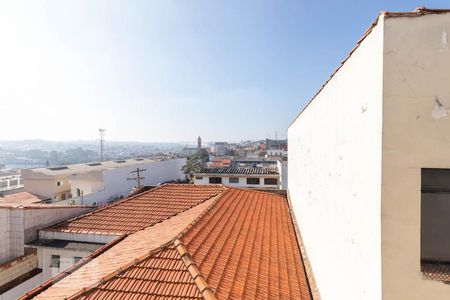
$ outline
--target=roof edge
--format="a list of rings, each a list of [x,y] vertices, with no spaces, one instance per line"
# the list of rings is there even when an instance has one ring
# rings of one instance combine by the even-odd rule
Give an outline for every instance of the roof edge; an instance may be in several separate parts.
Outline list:
[[[20,300],[26,300],[31,299],[40,294],[49,288],[54,284],[62,280],[85,265],[92,260],[108,250],[119,243],[126,238],[129,234],[123,234],[115,239],[109,243],[99,248],[81,260],[76,264],[70,267],[56,276],[52,277],[43,283],[29,291],[17,299]]]
[[[293,125],[298,118],[314,100],[324,89],[327,85],[343,66],[349,59],[354,52],[358,49],[361,44],[365,39],[373,30],[377,26],[380,19],[386,17],[386,18],[401,17],[413,17],[427,15],[431,14],[450,13],[450,9],[429,9],[425,7],[417,7],[414,11],[410,12],[394,12],[380,11],[376,18],[368,28],[343,60],[339,64],[338,66],[331,74],[322,85],[319,89],[301,109],[298,114],[294,117],[293,121],[289,124],[288,129]]]
[[[292,204],[289,192],[288,190],[287,192],[286,200],[291,220],[291,224],[294,230],[297,244],[299,248],[300,253],[303,267],[305,274],[307,280],[308,288],[313,299],[314,300],[319,300],[321,299],[319,291],[315,279],[310,262],[308,258],[306,249],[303,242],[300,231],[299,226],[296,219],[295,214],[292,208]]]

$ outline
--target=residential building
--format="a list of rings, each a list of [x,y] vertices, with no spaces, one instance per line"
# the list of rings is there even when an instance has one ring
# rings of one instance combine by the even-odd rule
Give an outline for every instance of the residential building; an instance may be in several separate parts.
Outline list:
[[[197,145],[198,149],[201,149],[202,147],[202,141],[200,135],[198,138]]]
[[[221,185],[177,185],[167,184],[144,193],[145,197],[151,204],[136,198],[125,200],[111,207],[109,213],[104,210],[56,227],[54,233],[60,235],[81,235],[82,231],[87,236],[115,234],[119,237],[82,259],[64,272],[25,294],[21,299],[135,299],[274,299],[312,299],[313,283],[304,259],[298,230],[293,220],[288,199],[284,196],[273,193],[225,187]],[[165,216],[146,217],[151,207],[160,207]],[[145,210],[136,220],[135,212],[139,212]]]
[[[287,140],[280,140],[266,139],[266,151],[269,150],[282,150],[287,151],[288,143],[287,145]]]
[[[26,244],[36,239],[38,230],[42,228],[72,217],[85,213],[93,209],[91,207],[69,206],[59,206],[47,204],[40,204],[33,202],[40,200],[24,192],[17,196],[8,195],[0,199],[0,300],[6,300],[15,299],[27,291],[42,283],[46,279],[43,275],[42,268],[38,267],[38,260],[37,251],[27,246]]]
[[[211,150],[215,155],[216,156],[225,156],[229,154],[230,149],[230,145],[226,142],[215,142]]]
[[[450,293],[450,268],[450,173],[450,118],[448,114],[450,107],[450,53],[448,39],[450,28],[450,10],[432,10],[420,8],[413,12],[401,13],[382,12],[343,62],[291,124],[288,131],[289,153],[289,191],[316,282],[323,299],[449,299]]]
[[[87,205],[98,204],[126,197],[137,183],[126,179],[131,177],[131,171],[137,170],[135,168],[146,169],[142,173],[141,185],[155,185],[179,179],[185,179],[181,169],[187,160],[183,158],[178,158],[158,161],[142,158],[137,158],[133,159],[77,164],[57,167],[25,169],[22,172],[25,190],[42,198],[49,199],[54,202],[59,201],[70,204],[85,204]]]
[[[18,190],[24,187],[20,171],[0,171],[0,194],[13,193]]]
[[[236,161],[232,161],[230,167],[210,167],[202,168],[199,172],[195,174],[194,180],[195,184],[223,184],[227,186],[236,187],[275,189],[287,189],[287,164],[285,163],[274,161],[250,161],[238,160]]]

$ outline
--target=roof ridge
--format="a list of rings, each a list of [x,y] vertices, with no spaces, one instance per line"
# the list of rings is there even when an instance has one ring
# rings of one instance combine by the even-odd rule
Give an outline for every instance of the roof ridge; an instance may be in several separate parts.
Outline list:
[[[174,242],[170,241],[150,250],[146,253],[140,257],[136,258],[120,267],[112,272],[104,276],[97,281],[90,285],[81,289],[80,291],[66,298],[68,300],[73,300],[78,298],[86,294],[102,284],[107,282],[117,276],[124,273],[131,268],[142,262],[147,259],[150,258],[156,254],[169,248]]]
[[[215,300],[217,299],[212,288],[208,284],[203,275],[197,267],[195,263],[190,256],[188,250],[184,246],[179,239],[175,239],[174,244],[175,248],[179,254],[189,273],[192,277],[196,286],[205,300]]]

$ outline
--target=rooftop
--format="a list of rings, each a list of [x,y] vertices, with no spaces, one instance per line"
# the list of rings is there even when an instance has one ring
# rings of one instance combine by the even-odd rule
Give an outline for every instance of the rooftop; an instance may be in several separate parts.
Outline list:
[[[278,175],[279,173],[277,168],[259,167],[233,167],[235,168],[229,167],[231,168],[225,167],[210,167],[208,168],[203,168],[197,173],[200,174],[226,174],[249,175]]]
[[[1,196],[0,197],[0,206],[10,206],[27,205],[35,203],[38,203],[42,201],[42,199],[35,195],[27,192],[17,192],[19,193],[14,193]]]
[[[132,159],[97,162],[83,163],[52,167],[44,167],[38,168],[26,169],[27,172],[38,173],[54,176],[55,175],[68,175],[75,174],[84,173],[92,171],[99,171],[118,168],[133,166],[143,164],[153,163],[157,161],[145,158],[134,158]]]
[[[166,220],[131,234],[105,251],[84,259],[69,270],[57,280],[48,282],[28,293],[21,299],[117,299],[121,298],[134,299],[166,298],[177,299],[271,299],[275,297],[282,299],[311,299],[309,284],[303,265],[303,260],[286,197],[270,193],[248,190],[222,187],[220,194]],[[168,185],[166,192],[177,187]],[[207,190],[208,186],[196,187]]]
[[[126,233],[132,233],[155,224],[189,209],[203,202],[220,194],[225,188],[221,185],[211,185],[207,186],[167,184],[122,200],[86,215],[69,220],[65,222],[46,229],[48,231],[56,231],[70,233],[80,233],[113,234],[118,235]]]

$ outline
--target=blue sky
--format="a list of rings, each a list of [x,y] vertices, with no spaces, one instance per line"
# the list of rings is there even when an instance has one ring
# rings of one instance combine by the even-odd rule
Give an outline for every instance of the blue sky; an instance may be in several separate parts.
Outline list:
[[[54,140],[96,139],[99,127],[107,128],[107,140],[159,142],[194,141],[199,134],[207,141],[222,140],[235,141],[278,136],[285,137],[288,125],[303,105],[318,89],[349,51],[381,10],[396,11],[410,11],[419,6],[434,8],[448,8],[448,1],[182,1],[38,1],[30,2],[12,1],[0,3],[0,35],[2,42],[0,49],[0,127],[0,140],[38,138]]]

